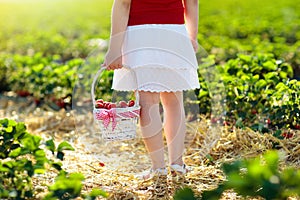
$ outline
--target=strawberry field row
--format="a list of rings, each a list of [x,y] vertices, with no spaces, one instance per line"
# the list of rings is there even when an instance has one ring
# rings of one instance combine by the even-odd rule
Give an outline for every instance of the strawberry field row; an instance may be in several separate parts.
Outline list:
[[[280,59],[290,63],[294,70],[294,77],[299,79],[300,75],[300,24],[299,4],[292,0],[284,1],[280,1],[275,3],[271,0],[263,1],[256,0],[236,3],[229,1],[212,0],[208,2],[200,2],[199,25],[199,43],[208,54],[216,55],[216,63],[222,63],[232,58],[236,58],[238,53],[273,53],[276,59]],[[109,35],[110,25],[110,8],[113,0],[89,0],[83,4],[78,1],[71,2],[65,1],[41,2],[30,0],[17,3],[1,2],[1,18],[6,19],[1,21],[0,25],[4,31],[0,32],[0,51],[2,52],[25,55],[32,55],[38,52],[42,52],[46,56],[59,54],[63,62],[75,58],[86,58],[92,50],[90,43],[95,42],[94,38],[102,38],[107,39]]]

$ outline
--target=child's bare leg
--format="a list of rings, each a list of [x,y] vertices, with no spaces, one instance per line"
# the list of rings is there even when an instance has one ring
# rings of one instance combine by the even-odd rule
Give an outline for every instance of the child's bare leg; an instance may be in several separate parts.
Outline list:
[[[141,107],[140,118],[140,123],[143,139],[152,162],[152,169],[165,168],[164,155],[164,147],[162,133],[162,124],[161,117],[159,111],[159,107],[160,95],[159,93],[139,91],[140,99],[139,103]]]
[[[183,103],[183,96],[182,92],[162,92],[161,95],[161,99],[164,110],[164,129],[168,146],[169,161],[172,166],[174,164],[183,165],[183,161],[182,156],[184,152],[184,142],[186,133],[185,116],[184,108]]]

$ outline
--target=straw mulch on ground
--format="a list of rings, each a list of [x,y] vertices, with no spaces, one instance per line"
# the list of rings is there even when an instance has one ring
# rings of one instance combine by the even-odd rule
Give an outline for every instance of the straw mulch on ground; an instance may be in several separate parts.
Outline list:
[[[225,162],[230,162],[242,158],[248,158],[260,155],[267,150],[272,148],[274,143],[277,143],[277,147],[282,152],[281,161],[281,167],[290,166],[300,167],[300,131],[294,132],[294,137],[288,139],[280,140],[268,134],[263,135],[248,129],[243,130],[237,129],[232,129],[222,126],[212,126],[208,121],[204,119],[188,124],[188,130],[186,148],[184,158],[187,165],[192,166],[192,171],[188,173],[185,177],[179,176],[157,177],[147,181],[143,181],[135,178],[135,175],[145,170],[149,169],[150,163],[141,138],[124,142],[111,142],[107,143],[103,142],[98,134],[91,133],[88,129],[89,117],[84,115],[81,122],[80,120],[75,123],[73,114],[63,111],[57,112],[47,111],[40,109],[34,109],[27,113],[19,114],[12,112],[8,109],[1,109],[0,118],[9,116],[13,118],[24,121],[28,126],[29,132],[41,135],[43,138],[54,137],[57,142],[64,140],[68,141],[77,149],[73,152],[67,152],[63,166],[68,172],[80,172],[85,175],[84,190],[89,192],[93,187],[102,188],[110,194],[109,199],[171,199],[177,189],[183,187],[187,186],[193,189],[196,194],[200,195],[202,191],[212,189],[225,179],[221,169],[221,164]],[[35,183],[40,190],[46,189],[45,185],[53,183],[54,174],[48,173],[43,176],[38,177]],[[228,191],[223,195],[222,199],[243,199],[232,191]],[[5,108],[9,108],[9,102],[6,102]],[[1,106],[3,108],[3,101]]]

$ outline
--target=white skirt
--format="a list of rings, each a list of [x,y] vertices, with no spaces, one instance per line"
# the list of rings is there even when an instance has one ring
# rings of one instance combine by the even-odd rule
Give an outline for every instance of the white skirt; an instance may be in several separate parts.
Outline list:
[[[197,73],[198,65],[194,50],[185,27],[185,25],[181,25],[147,24],[148,25],[128,26],[124,40],[122,52],[123,56],[123,64],[127,67],[115,70],[114,71],[112,89],[123,91],[130,91],[134,90],[156,92],[171,92],[195,89],[200,87]]]

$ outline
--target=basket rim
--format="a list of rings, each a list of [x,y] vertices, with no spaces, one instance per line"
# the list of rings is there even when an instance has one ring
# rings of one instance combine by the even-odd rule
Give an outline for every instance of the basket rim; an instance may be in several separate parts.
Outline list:
[[[129,111],[139,110],[142,108],[138,105],[136,106],[121,108],[116,107],[118,108],[105,109],[107,108],[95,108],[94,106],[94,111],[103,111],[116,110],[117,113]]]

